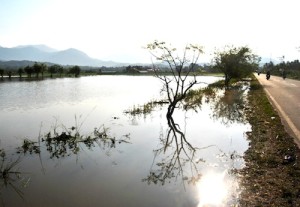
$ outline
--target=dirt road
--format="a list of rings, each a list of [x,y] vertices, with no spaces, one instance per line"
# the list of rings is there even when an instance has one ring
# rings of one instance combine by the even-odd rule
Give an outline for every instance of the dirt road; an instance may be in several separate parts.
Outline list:
[[[254,74],[260,83],[264,88],[268,96],[272,103],[278,111],[281,117],[283,123],[288,133],[295,138],[295,141],[300,148],[300,81],[289,79],[284,79],[280,77],[271,76],[270,80],[266,80],[266,74],[260,74],[260,75]]]

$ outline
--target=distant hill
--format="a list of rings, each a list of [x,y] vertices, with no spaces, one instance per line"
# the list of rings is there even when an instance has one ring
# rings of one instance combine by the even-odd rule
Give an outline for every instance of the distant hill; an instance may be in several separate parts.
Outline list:
[[[0,61],[0,68],[3,69],[7,69],[11,70],[11,69],[15,70],[19,68],[23,68],[27,66],[31,66],[35,64],[34,63],[33,61]]]
[[[41,45],[21,45],[16,47],[16,48],[20,48],[33,47],[45,52],[55,52],[59,51],[53,48],[51,48],[46,45],[39,44]]]
[[[59,51],[49,47],[45,45],[28,45],[24,46],[19,46],[11,48],[0,47],[0,61],[28,61],[47,62],[64,65],[69,65],[88,66],[99,67],[103,66],[108,67],[113,67],[117,66],[126,65],[126,64],[119,63],[111,61],[104,61],[97,59],[92,58],[83,52],[79,50],[71,48],[66,50]]]

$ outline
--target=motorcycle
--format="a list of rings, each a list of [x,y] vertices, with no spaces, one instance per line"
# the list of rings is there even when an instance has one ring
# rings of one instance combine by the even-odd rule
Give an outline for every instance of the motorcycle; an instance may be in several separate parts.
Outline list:
[[[266,79],[269,80],[271,75],[268,73],[266,75]]]
[[[282,77],[285,81],[286,78],[286,74],[287,73],[283,72]]]

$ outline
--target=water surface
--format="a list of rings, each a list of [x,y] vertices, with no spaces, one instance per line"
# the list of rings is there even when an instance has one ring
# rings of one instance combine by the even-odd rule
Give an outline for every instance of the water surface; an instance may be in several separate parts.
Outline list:
[[[250,130],[249,125],[242,120],[228,117],[225,112],[232,114],[230,110],[236,106],[232,103],[220,104],[229,100],[218,102],[206,101],[198,109],[185,111],[179,108],[172,117],[187,141],[182,141],[181,150],[177,147],[166,118],[166,105],[155,107],[154,111],[147,115],[132,116],[123,112],[154,100],[161,100],[165,96],[161,92],[162,84],[158,79],[148,76],[96,76],[92,77],[53,79],[37,81],[0,82],[0,147],[6,153],[1,162],[6,166],[17,163],[12,169],[20,174],[10,174],[8,181],[1,179],[1,194],[2,204],[6,206],[195,206],[215,205],[226,206],[236,203],[239,187],[232,169],[239,168],[244,164],[241,156],[248,146],[244,133]],[[61,142],[57,145],[52,144],[52,152],[46,144],[45,138],[47,133],[56,129],[59,134],[64,131],[72,131],[73,126],[81,135],[93,137],[95,127],[100,131],[106,129],[109,139],[99,139],[88,145],[84,142],[78,142],[75,149],[67,142]],[[18,151],[18,147],[22,146],[24,139],[33,140],[40,148],[41,153]],[[220,78],[214,77],[199,77],[202,82],[211,83]],[[220,91],[220,96],[224,95],[225,91]],[[197,87],[204,87],[204,83]]]

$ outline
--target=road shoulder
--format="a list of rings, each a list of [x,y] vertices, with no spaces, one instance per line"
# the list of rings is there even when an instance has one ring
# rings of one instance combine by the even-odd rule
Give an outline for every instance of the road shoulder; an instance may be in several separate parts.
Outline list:
[[[248,95],[249,106],[246,112],[247,118],[252,127],[251,131],[246,134],[249,141],[249,149],[244,153],[245,167],[238,172],[241,177],[241,186],[243,190],[240,197],[240,206],[300,206],[300,162],[298,158],[300,155],[300,151],[293,139],[284,129],[277,111],[271,105],[263,88],[259,83],[253,76],[251,83],[251,88]]]

